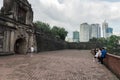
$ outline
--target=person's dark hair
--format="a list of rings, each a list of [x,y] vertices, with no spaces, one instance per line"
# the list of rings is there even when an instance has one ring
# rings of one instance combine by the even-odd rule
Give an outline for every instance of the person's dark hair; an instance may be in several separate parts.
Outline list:
[[[102,48],[99,48],[99,50],[102,50]]]

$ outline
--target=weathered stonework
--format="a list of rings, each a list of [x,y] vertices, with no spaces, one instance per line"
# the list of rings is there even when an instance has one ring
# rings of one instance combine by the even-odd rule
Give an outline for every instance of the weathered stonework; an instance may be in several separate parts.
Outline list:
[[[33,12],[31,6],[28,2],[27,0],[3,0],[3,7],[1,8],[0,19],[0,55],[3,54],[8,54],[17,53],[24,54],[28,52],[30,47],[33,45],[35,48],[36,46],[36,41],[34,33],[33,20]]]

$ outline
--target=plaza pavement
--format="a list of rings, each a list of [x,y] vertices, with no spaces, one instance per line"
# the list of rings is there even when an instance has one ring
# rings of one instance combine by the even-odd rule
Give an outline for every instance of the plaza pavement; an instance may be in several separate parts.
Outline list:
[[[0,80],[120,80],[103,65],[94,60],[93,56],[90,52],[89,50],[61,50],[59,51],[55,51],[41,52],[38,54],[34,54],[31,56],[30,54],[26,55],[20,55],[2,56],[0,58]]]

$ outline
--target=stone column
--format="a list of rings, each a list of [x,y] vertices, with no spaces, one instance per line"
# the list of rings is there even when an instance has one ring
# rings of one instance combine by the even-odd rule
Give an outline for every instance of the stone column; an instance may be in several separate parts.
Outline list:
[[[6,41],[5,50],[7,52],[11,51],[10,50],[10,31],[7,30],[6,32],[6,36],[5,43]]]
[[[4,31],[4,41],[3,45],[4,43],[3,47],[3,51],[6,52],[7,50],[6,51],[7,45],[6,47],[7,43],[7,38],[8,40],[7,35],[7,31]]]
[[[14,31],[10,31],[11,35],[10,36],[10,52],[12,52],[13,54],[14,50],[15,40],[15,35]]]
[[[4,34],[3,33],[5,32],[1,31],[0,32],[0,52],[3,52],[3,44]]]

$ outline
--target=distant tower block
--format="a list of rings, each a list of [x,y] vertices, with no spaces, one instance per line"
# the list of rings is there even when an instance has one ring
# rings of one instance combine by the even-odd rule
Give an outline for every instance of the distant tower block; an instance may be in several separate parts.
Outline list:
[[[102,25],[102,30],[104,39],[105,38],[107,38],[107,32],[108,24],[105,20]]]
[[[86,23],[84,23],[80,25],[80,42],[88,42],[90,38],[90,25]]]
[[[100,38],[101,36],[101,29],[99,24],[91,24],[90,33],[91,33],[90,36],[91,40],[93,38]]]
[[[78,31],[74,31],[73,34],[73,42],[79,42],[79,32]]]

